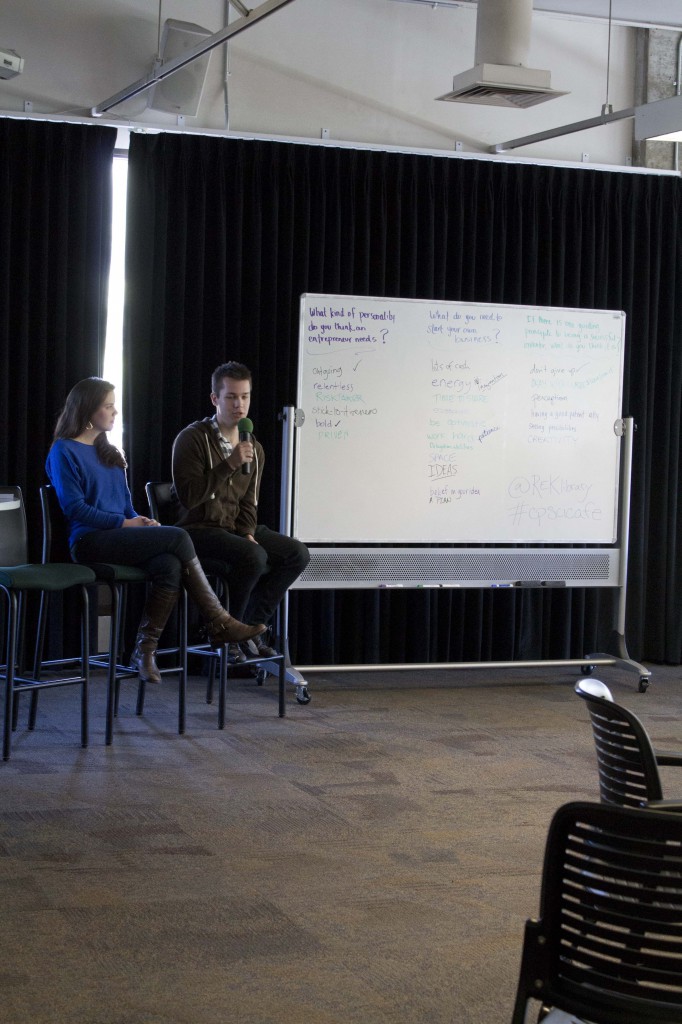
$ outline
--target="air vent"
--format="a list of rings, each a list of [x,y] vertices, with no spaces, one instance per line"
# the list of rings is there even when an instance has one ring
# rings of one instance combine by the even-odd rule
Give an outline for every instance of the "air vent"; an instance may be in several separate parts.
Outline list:
[[[566,94],[551,88],[549,71],[527,68],[533,6],[533,0],[478,0],[474,67],[454,77],[452,90],[437,99],[448,101],[521,108],[529,107]]]
[[[567,94],[551,88],[549,71],[528,68],[521,66],[486,64],[480,64],[472,69],[454,77],[452,91],[436,98],[439,100],[521,108],[526,108]]]

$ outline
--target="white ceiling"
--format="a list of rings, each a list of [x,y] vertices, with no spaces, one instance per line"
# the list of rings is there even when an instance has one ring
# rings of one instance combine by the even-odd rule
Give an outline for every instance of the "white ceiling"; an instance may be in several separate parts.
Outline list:
[[[608,0],[535,0],[533,5],[535,10],[556,13],[580,19],[591,19],[608,20],[610,6],[612,23],[636,27],[656,27],[668,29],[676,29],[682,26],[682,4],[677,0],[612,0],[611,5]]]
[[[608,21],[610,15],[612,23],[634,27],[656,27],[666,29],[676,29],[682,26],[682,3],[678,0],[610,0],[569,0],[534,0],[533,7],[534,11],[582,20]],[[420,4],[434,8],[441,7],[476,6],[476,0],[393,0],[393,2]]]
[[[529,66],[552,70],[552,87],[566,95],[523,112],[434,101],[450,88],[454,76],[473,66],[477,4],[470,0],[458,0],[455,6],[434,0],[293,0],[237,37],[229,45],[229,70],[226,46],[213,51],[197,118],[187,118],[186,128],[321,139],[321,134],[343,142],[486,153],[497,143],[596,117],[606,98],[607,54],[610,58],[610,100],[615,111],[632,106],[635,71],[634,26],[682,31],[682,0],[535,0]],[[228,0],[37,0],[0,0],[0,48],[14,48],[25,60],[24,74],[0,83],[0,112],[25,111],[47,115],[90,116],[92,109],[151,72],[160,26],[166,18],[193,21],[216,33],[227,23]],[[631,153],[631,127],[621,123],[521,151],[523,157],[586,161],[624,164]],[[165,126],[176,122],[172,116],[147,109],[145,95],[118,106],[108,116],[128,123]],[[665,80],[662,95],[670,95],[675,81]],[[258,8],[264,0],[245,0],[247,8]],[[240,16],[232,9],[230,22]]]

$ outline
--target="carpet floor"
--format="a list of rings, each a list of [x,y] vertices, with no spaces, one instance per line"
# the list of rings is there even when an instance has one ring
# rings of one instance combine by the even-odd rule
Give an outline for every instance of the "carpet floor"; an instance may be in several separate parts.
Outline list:
[[[288,686],[286,718],[278,718],[275,680],[230,679],[226,728],[217,730],[217,706],[205,704],[205,680],[190,678],[186,735],[177,736],[177,687],[171,677],[148,689],[144,715],[136,717],[134,684],[124,684],[112,747],[104,746],[104,680],[92,678],[90,747],[80,750],[77,689],[42,691],[36,730],[28,733],[24,698],[10,761],[0,766],[1,1018],[8,1024],[505,1024],[511,1017],[525,919],[536,914],[546,829],[555,808],[572,799],[598,799],[596,767],[586,708],[573,692],[576,668],[552,668],[307,674],[312,703],[297,705]],[[657,746],[682,749],[679,668],[654,667],[649,691],[638,693],[636,676],[612,667],[598,671],[617,699],[638,713]],[[673,769],[661,770],[668,796],[682,791]]]

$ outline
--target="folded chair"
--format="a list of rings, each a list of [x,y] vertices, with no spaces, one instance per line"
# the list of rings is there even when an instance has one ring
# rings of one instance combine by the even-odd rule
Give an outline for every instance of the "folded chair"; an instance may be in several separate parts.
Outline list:
[[[600,680],[583,678],[575,687],[575,692],[586,702],[591,721],[596,750],[599,776],[600,798],[605,804],[635,807],[649,806],[663,810],[682,811],[682,799],[664,799],[658,766],[682,766],[682,752],[655,751],[643,725],[636,715],[613,701],[610,691]]]
[[[137,672],[122,664],[123,636],[127,591],[130,584],[148,584],[149,577],[145,570],[134,566],[109,563],[87,563],[98,583],[105,585],[109,589],[111,610],[108,653],[91,655],[90,666],[107,668],[107,690],[105,744],[110,745],[113,739],[113,722],[118,710],[119,689],[122,680],[134,678],[138,681],[136,712],[138,716],[143,715],[146,685],[138,677]],[[66,522],[53,487],[48,485],[39,488],[43,520],[43,562],[50,563],[54,557],[64,559],[69,556]],[[158,650],[158,655],[176,655],[172,665],[159,667],[161,674],[179,674],[178,731],[182,735],[185,730],[187,661],[185,619],[186,604],[183,591],[178,602],[180,621],[178,645]],[[42,649],[47,598],[41,604],[41,614],[39,628],[39,644]]]
[[[81,688],[81,746],[88,747],[89,629],[89,604],[87,586],[95,582],[95,575],[89,568],[71,563],[28,564],[27,526],[21,488],[13,486],[0,486],[0,588],[6,599],[6,630],[5,663],[0,666],[0,675],[5,681],[3,744],[3,761],[10,758],[12,730],[16,727],[17,698],[21,692],[29,691],[35,696],[38,690],[75,684]],[[78,665],[79,674],[43,679],[30,676],[24,671],[24,639],[21,628],[25,620],[25,601],[29,594],[43,595],[73,591],[80,595],[80,649],[78,657],[51,663],[56,668]],[[34,729],[36,708],[32,700],[28,729]]]
[[[209,705],[212,701],[215,662],[218,668],[218,728],[223,730],[225,723],[226,696],[229,661],[228,644],[223,644],[216,650],[205,644],[192,644],[188,646],[188,654],[198,654],[210,659],[210,664],[206,700]],[[182,511],[182,507],[170,482],[149,481],[146,485],[150,516],[164,525],[176,525]],[[256,679],[260,686],[263,682],[267,672],[261,667],[264,662],[278,666],[279,686],[279,716],[283,717],[285,713],[285,655],[281,654],[266,659],[259,655],[241,662],[241,666],[256,665]],[[229,585],[224,563],[215,559],[201,558],[200,562],[206,576],[214,582],[214,588],[228,611]]]
[[[603,1024],[678,1024],[682,1019],[682,815],[576,801],[562,806],[553,817],[546,844],[541,889],[539,918],[526,923],[517,993],[511,1023],[522,1024],[531,1019],[558,1019]],[[529,1016],[533,1001],[540,1002],[540,1018]]]

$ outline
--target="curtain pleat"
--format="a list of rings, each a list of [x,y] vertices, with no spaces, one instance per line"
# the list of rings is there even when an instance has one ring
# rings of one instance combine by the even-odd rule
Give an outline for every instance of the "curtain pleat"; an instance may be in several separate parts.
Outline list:
[[[2,241],[0,275],[0,481],[22,487],[27,517],[30,560],[40,561],[43,536],[38,487],[45,482],[44,465],[56,419],[68,391],[79,378],[100,373],[105,344],[106,308],[111,242],[111,172],[116,129],[1,118],[0,123],[0,234]],[[67,650],[78,650],[79,622],[73,604],[53,594],[45,656],[60,657]],[[36,623],[37,605],[29,602],[26,634],[28,655]],[[94,594],[92,628],[96,631]]]
[[[279,517],[282,407],[296,403],[299,299],[303,292],[620,309],[627,313],[623,412],[636,420],[629,550],[627,640],[632,657],[678,664],[682,659],[682,579],[678,561],[679,517],[682,262],[678,224],[681,183],[674,177],[422,156],[259,141],[134,134],[130,149],[125,340],[127,446],[136,501],[141,504],[146,479],[169,479],[172,440],[186,423],[210,413],[210,373],[225,358],[240,359],[255,372],[251,417],[268,456],[260,509],[263,521],[277,528]],[[429,594],[346,591],[291,592],[291,651],[298,663],[492,660],[578,657],[604,649],[613,628],[617,594],[612,588],[494,594],[479,590]],[[385,459],[400,459],[400,437]]]
[[[44,463],[56,419],[68,391],[79,378],[100,373],[105,342],[107,293],[111,242],[111,171],[116,132],[114,128],[25,121],[0,118],[0,234],[3,250],[0,266],[0,414],[3,442],[0,446],[0,481],[22,486],[30,531],[31,557],[40,559],[40,519],[38,488],[44,481]]]

